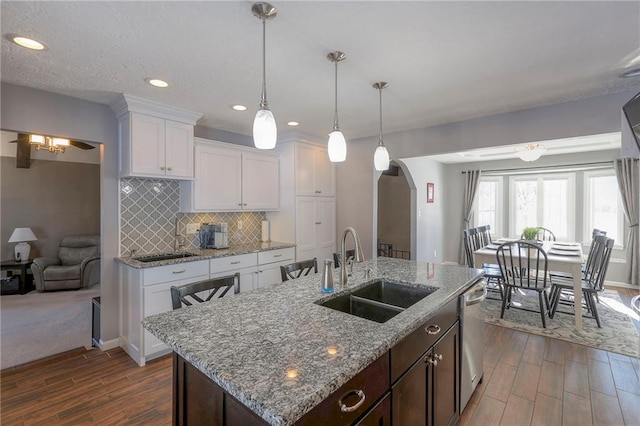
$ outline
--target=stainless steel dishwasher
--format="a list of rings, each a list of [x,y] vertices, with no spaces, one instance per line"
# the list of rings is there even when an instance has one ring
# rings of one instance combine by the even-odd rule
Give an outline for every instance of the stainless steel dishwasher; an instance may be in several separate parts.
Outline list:
[[[486,281],[483,277],[475,283],[464,293],[460,297],[461,351],[461,367],[460,378],[461,382],[460,391],[460,414],[463,411],[476,387],[483,377],[483,358],[485,329],[484,314],[482,303],[486,298],[487,291],[486,286]]]

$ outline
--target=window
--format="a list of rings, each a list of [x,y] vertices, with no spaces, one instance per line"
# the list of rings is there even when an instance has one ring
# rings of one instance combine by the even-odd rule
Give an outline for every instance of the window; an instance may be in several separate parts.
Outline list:
[[[503,196],[503,181],[502,177],[481,177],[476,198],[476,202],[474,218],[475,226],[490,225],[492,235],[503,236],[502,204]]]
[[[509,232],[511,236],[519,237],[525,227],[541,226],[552,230],[558,240],[574,240],[575,206],[575,174],[549,174],[547,175],[523,175],[510,177],[510,223]]]
[[[583,233],[585,242],[590,242],[592,230],[595,228],[607,231],[607,237],[613,238],[618,246],[624,246],[624,235],[623,228],[624,220],[615,171],[611,170],[585,172],[584,177],[585,181],[584,190],[584,209],[585,213]]]

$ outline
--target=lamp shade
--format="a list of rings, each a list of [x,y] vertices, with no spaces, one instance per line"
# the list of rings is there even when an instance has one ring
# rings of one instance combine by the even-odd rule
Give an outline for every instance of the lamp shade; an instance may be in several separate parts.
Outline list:
[[[384,145],[379,145],[376,149],[374,155],[374,164],[375,170],[380,171],[388,170],[390,161],[389,155],[387,150]]]
[[[335,130],[329,134],[328,148],[328,152],[329,158],[331,162],[344,162],[346,159],[347,149],[346,145],[346,141],[342,132],[338,130]]]
[[[261,149],[272,149],[275,147],[277,138],[277,126],[273,114],[269,109],[261,108],[256,114],[253,125],[253,135],[255,147]]]
[[[28,226],[24,228],[15,228],[8,241],[9,243],[18,242],[35,241],[38,239],[33,232]]]

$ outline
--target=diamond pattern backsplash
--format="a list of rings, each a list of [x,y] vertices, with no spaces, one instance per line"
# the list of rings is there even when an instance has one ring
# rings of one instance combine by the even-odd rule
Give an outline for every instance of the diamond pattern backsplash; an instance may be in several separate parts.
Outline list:
[[[179,181],[142,178],[121,178],[120,183],[121,200],[120,211],[121,220],[120,227],[120,253],[128,256],[133,248],[139,253],[148,253],[169,252],[174,251],[176,218],[178,221],[179,233],[185,237],[187,247],[199,247],[198,235],[186,235],[186,225],[192,223],[211,223],[226,222],[229,227],[229,244],[249,243],[259,241],[261,237],[261,221],[266,219],[266,214],[262,212],[186,213],[179,213]],[[238,221],[242,221],[242,229],[238,230]]]

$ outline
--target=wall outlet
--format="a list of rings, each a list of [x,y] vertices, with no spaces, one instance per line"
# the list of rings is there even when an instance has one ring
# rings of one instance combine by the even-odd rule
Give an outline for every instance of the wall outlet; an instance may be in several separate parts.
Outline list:
[[[186,225],[186,232],[188,235],[195,234],[196,234],[199,228],[199,224],[195,223],[191,223]]]
[[[243,225],[243,221],[241,220],[240,219],[237,223],[237,228],[238,230],[242,230]]]

